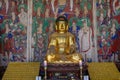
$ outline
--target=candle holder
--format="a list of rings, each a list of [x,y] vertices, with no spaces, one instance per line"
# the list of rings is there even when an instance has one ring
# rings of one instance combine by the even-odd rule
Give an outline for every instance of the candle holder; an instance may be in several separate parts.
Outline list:
[[[44,61],[44,68],[45,74],[44,79],[47,80],[47,61]]]
[[[45,73],[44,79],[47,80],[47,67],[48,66],[44,67]]]
[[[82,66],[82,60],[79,61],[80,71],[80,80],[83,80],[82,71],[83,67]]]
[[[80,80],[82,80],[83,76],[82,75],[82,69],[83,69],[81,65],[80,67]]]

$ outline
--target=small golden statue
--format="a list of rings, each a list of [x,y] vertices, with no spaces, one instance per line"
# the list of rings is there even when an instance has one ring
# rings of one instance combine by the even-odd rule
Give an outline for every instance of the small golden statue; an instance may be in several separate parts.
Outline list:
[[[50,37],[50,41],[48,47],[47,56],[46,54],[46,59],[48,63],[78,63],[81,59],[82,61],[82,55],[81,57],[80,53],[76,53],[75,40],[75,39],[74,35],[69,32],[68,31],[68,20],[63,16],[59,16],[56,21],[56,27],[55,25],[56,32],[51,35]]]

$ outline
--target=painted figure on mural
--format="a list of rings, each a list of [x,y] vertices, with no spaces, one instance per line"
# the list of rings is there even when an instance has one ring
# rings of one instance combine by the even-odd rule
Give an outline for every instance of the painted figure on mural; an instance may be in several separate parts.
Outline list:
[[[82,10],[77,3],[76,5],[76,2],[72,1],[71,1],[68,3],[69,5],[66,9],[65,7],[65,12],[67,12],[67,16],[69,20],[70,19],[74,17],[79,17],[80,19],[81,14],[81,10]],[[71,5],[72,5],[72,6],[71,7]]]
[[[15,40],[14,40],[15,42],[14,43],[15,43],[13,47],[12,50],[11,50],[13,53],[22,53],[23,52],[23,48],[20,45],[23,45],[23,43],[20,42],[24,42],[22,39],[23,37],[21,37],[20,35],[23,35],[23,32],[22,31],[24,31],[23,29],[25,28],[23,26],[22,27],[20,25],[18,25],[19,20],[18,20],[18,17],[17,18],[15,12],[12,12],[10,17],[11,19],[9,20],[10,28],[13,35],[14,35],[14,38]],[[23,30],[21,31],[21,30]],[[19,45],[18,45],[19,44]],[[20,46],[20,47],[19,47]]]
[[[40,57],[44,57],[43,50],[44,52],[44,46],[43,42],[44,40],[42,32],[43,23],[41,22],[39,22],[39,25],[37,29],[37,37],[35,45],[34,44],[35,48],[34,51],[35,55],[34,58],[35,56],[35,61],[41,61],[42,63],[43,59]]]
[[[27,27],[28,20],[28,16],[26,12],[27,7],[26,4],[20,4],[19,7],[19,11],[20,13],[18,15],[21,25],[22,24]]]
[[[57,4],[56,0],[51,0],[51,13],[54,14],[54,18],[56,19],[58,14],[58,8],[56,7],[57,5],[55,4]]]
[[[69,19],[75,15],[74,12],[74,10],[77,9],[75,8],[79,6],[76,4],[75,3],[73,0],[68,0],[63,12],[65,16]]]
[[[97,11],[98,23],[97,25],[99,26],[97,27],[101,27],[103,24],[104,19],[106,16],[106,11],[104,7],[104,1],[103,0],[99,0],[97,3]]]
[[[99,27],[103,25],[104,18],[104,14],[102,10],[100,13],[100,16],[98,18],[98,25]]]
[[[4,36],[5,34],[4,41],[4,49],[5,57],[7,57],[8,62],[9,60],[9,56],[12,51],[12,49],[14,45],[13,40],[14,42],[13,35],[10,30],[10,26],[8,22],[6,20],[5,24],[5,28],[6,30]]]
[[[44,0],[45,1],[39,0],[33,0],[34,11],[33,14],[32,30],[32,51],[34,54],[34,61],[38,61],[42,62],[43,59],[40,57],[43,57],[44,46],[43,41],[44,41],[43,34],[43,27],[44,21],[43,23],[44,19],[43,17],[45,16],[43,15],[45,11],[44,7],[45,9],[46,1]],[[48,15],[47,17],[49,17]],[[44,32],[46,32],[45,30]]]
[[[36,14],[37,18],[41,17],[41,10],[40,6],[37,10]]]
[[[37,37],[39,37],[37,36],[37,32],[39,32],[39,30],[42,30],[42,27],[39,27],[39,24],[41,20],[43,19],[43,14],[44,14],[44,6],[43,3],[45,3],[42,0],[33,0],[33,18],[32,19],[33,19],[33,22],[32,22],[32,52],[34,53],[34,50],[36,48],[36,44],[37,42],[36,41],[37,41]],[[44,25],[42,24],[42,25]],[[38,30],[38,29],[40,29]],[[41,31],[40,32],[41,32]],[[42,33],[41,33],[42,34]]]
[[[44,41],[43,37],[39,35],[38,40],[38,44],[37,45],[39,49],[39,56],[42,57],[44,57],[45,56],[43,52],[44,50],[43,51],[44,45],[43,43]],[[39,61],[43,62],[43,60],[40,58],[38,58],[42,60]]]
[[[118,46],[119,42],[119,37],[118,33],[119,25],[117,21],[118,20],[113,19],[111,23],[110,36],[112,41],[111,44],[111,49],[113,50],[111,50],[114,55],[114,56],[115,59],[113,59],[117,61],[117,56],[118,56],[117,52],[119,48]]]
[[[116,34],[116,30],[119,26],[118,22],[116,20],[112,20],[112,22],[110,23],[112,23],[110,31],[111,38],[113,39],[117,37]]]
[[[100,49],[99,47],[98,53],[99,57],[98,56],[99,60],[100,61],[110,61],[110,59],[112,55],[111,49],[110,44],[111,46],[111,40],[109,34],[108,27],[105,25],[104,25],[101,31],[101,36],[99,44]]]
[[[0,24],[0,53],[2,53],[3,55],[4,51],[4,40],[5,34],[4,34],[6,30],[4,24],[2,24],[4,23]]]
[[[42,22],[39,22],[39,25],[37,31],[38,34],[42,34],[42,30],[43,24]]]
[[[17,2],[18,1],[11,0],[10,4],[11,2],[9,12],[16,12],[14,13],[18,14],[18,10],[17,7],[18,9]]]
[[[108,26],[109,28],[110,26],[110,22],[112,18],[111,10],[110,7],[107,9],[107,13],[106,16],[103,21],[103,24]]]
[[[61,0],[63,1],[59,0],[58,1],[58,13],[64,12],[63,11],[67,3],[67,0]]]
[[[22,24],[18,24],[14,32],[14,38],[15,42],[14,43],[14,47],[12,48],[12,52],[15,53],[24,53],[24,49],[26,46],[26,42],[25,44],[26,37],[24,33],[24,26]]]
[[[68,0],[64,0],[64,2],[62,2],[59,0],[58,3],[58,14],[61,15],[65,15],[66,17],[68,16],[64,14],[68,13],[65,11],[64,12],[65,8],[69,7],[68,3],[69,4],[67,1]],[[68,9],[67,10],[68,12]]]
[[[36,39],[36,35],[37,33],[36,34],[37,30],[37,29],[39,25],[39,23],[36,17],[31,18],[33,19],[32,22],[32,38]]]
[[[45,16],[43,25],[42,29],[44,29],[42,30],[46,32],[46,28],[49,26],[49,22],[50,16],[49,17],[50,13],[50,9],[47,7],[44,14],[45,14]]]
[[[44,6],[42,1],[40,0],[33,0],[33,4],[34,8],[33,16],[37,15],[35,16],[38,18],[40,18],[44,12]]]
[[[99,27],[103,25],[103,22],[106,15],[106,13],[105,9],[104,9],[102,4],[100,4],[97,10],[98,23],[97,25],[99,26]]]
[[[53,11],[55,15],[59,16],[60,15],[65,15],[68,19],[68,16],[73,15],[73,11],[72,13],[73,10],[73,5],[74,7],[73,3],[74,4],[73,0],[61,0],[63,1],[60,0],[56,1],[58,0],[53,0],[51,1],[52,11]]]
[[[98,16],[100,11],[104,11],[103,12],[105,16],[106,14],[105,8],[103,4],[99,4],[99,6],[97,8],[97,16]]]
[[[4,0],[6,7],[6,15],[8,13],[9,5],[9,0]]]
[[[86,0],[82,0],[80,4],[80,7],[83,12],[83,17],[89,17],[90,19],[90,15],[89,15],[91,8],[92,10],[91,2]],[[88,12],[89,12],[89,13],[88,14]]]
[[[70,11],[74,10],[73,9],[73,4],[74,4],[73,0],[61,0],[63,1],[59,0],[57,0],[59,1],[55,3],[58,3],[58,7],[59,13],[64,11],[64,10],[66,6],[69,7]],[[54,12],[55,8],[56,4],[54,7],[55,1],[56,0],[52,0],[52,8]],[[69,1],[69,6],[68,4]]]
[[[13,43],[12,44],[13,38],[12,40],[13,35],[10,30],[10,26],[8,22],[5,22],[5,28],[6,30],[4,35],[5,35],[4,39],[5,37],[4,42],[5,43],[4,46],[5,51],[7,51],[9,55],[9,51],[12,49]]]
[[[9,20],[11,31],[14,32],[14,31],[17,27],[18,22],[19,22],[18,18],[15,13],[16,12],[11,12],[11,15]]]
[[[113,3],[113,10],[115,15],[119,15],[120,11],[120,1],[116,0],[114,0]]]
[[[81,14],[80,7],[79,9],[77,5],[74,10],[74,16],[70,18],[69,22],[71,27],[73,21],[75,20],[76,21],[76,25],[80,27],[82,27],[80,25],[80,23],[81,25],[80,20],[82,16],[82,12]]]
[[[92,29],[91,29],[89,25],[88,27],[88,22],[89,18],[88,21],[86,18],[85,20],[83,19],[82,23],[83,21],[83,25],[81,26],[83,26],[80,30],[78,34],[79,42],[80,48],[80,52],[81,52],[83,56],[85,61],[88,60],[86,61],[91,61],[92,59],[93,48],[92,35]]]
[[[68,16],[65,14],[68,14],[68,10],[70,10],[66,8],[69,7],[68,2],[70,1],[64,0],[60,1],[62,0],[52,0],[51,3],[52,11],[54,14],[55,18],[58,18],[56,17],[60,15],[64,15]],[[67,13],[66,11],[67,9]],[[66,9],[66,10],[65,11],[65,9]]]
[[[87,17],[88,13],[87,5],[85,3],[84,8],[83,16],[86,17]]]
[[[76,45],[76,50],[79,54],[80,50],[79,46],[80,48],[79,43],[78,33],[80,29],[79,25],[78,27],[75,20],[74,22],[73,20],[72,25],[69,30],[71,32],[71,34],[72,32],[75,37],[76,42],[75,40],[76,44],[75,42]]]
[[[48,35],[51,35],[54,31],[54,23],[55,22],[51,21],[50,20],[49,31]]]
[[[50,21],[54,21],[55,20],[53,16],[52,18],[50,15],[50,10],[51,12],[50,7],[51,6],[46,6],[45,13],[44,13],[43,26],[42,28],[43,32],[46,32],[50,24]]]
[[[7,15],[7,14],[9,6],[9,4],[8,0],[1,0],[0,3],[0,7],[1,5],[0,10],[0,15],[3,15],[5,20],[8,16]]]

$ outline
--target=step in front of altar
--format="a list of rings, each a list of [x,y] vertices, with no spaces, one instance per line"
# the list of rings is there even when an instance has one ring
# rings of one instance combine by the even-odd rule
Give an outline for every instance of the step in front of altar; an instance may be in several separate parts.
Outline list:
[[[39,74],[40,63],[38,62],[10,62],[8,65],[7,69],[6,70],[2,79],[3,80],[35,80],[36,76],[40,75]]]
[[[94,62],[90,63],[88,65],[88,70],[90,78],[90,80],[120,80],[120,73],[114,63],[110,62],[102,62],[100,63]]]

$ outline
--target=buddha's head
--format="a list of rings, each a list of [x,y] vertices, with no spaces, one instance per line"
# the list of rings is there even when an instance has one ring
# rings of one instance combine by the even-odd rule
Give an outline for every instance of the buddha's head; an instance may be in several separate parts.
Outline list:
[[[68,31],[68,19],[67,21],[66,17],[62,16],[59,16],[56,20],[56,26],[55,27],[57,32],[60,33],[64,33]]]

